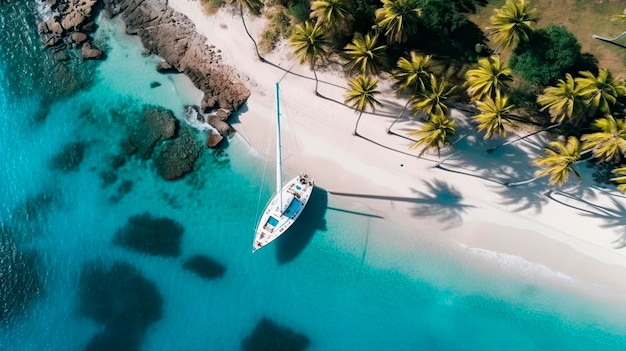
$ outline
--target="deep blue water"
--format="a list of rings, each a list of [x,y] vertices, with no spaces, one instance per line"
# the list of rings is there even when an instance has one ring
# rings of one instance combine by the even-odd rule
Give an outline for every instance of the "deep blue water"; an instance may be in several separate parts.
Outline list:
[[[292,234],[254,254],[250,254],[254,224],[270,192],[269,176],[260,174],[266,162],[237,135],[224,151],[204,150],[194,173],[178,181],[166,182],[156,174],[152,161],[131,158],[114,171],[116,179],[105,185],[101,173],[111,171],[111,160],[121,153],[120,146],[143,105],[160,105],[181,116],[184,105],[196,102],[177,77],[160,75],[153,70],[158,58],[143,56],[138,40],[121,35],[117,25],[102,19],[95,39],[108,53],[107,61],[82,64],[76,74],[58,75],[59,69],[47,60],[34,29],[37,13],[29,0],[0,3],[0,234],[0,278],[0,350],[76,350],[126,344],[145,350],[237,350],[263,317],[307,337],[310,349],[339,350],[477,349],[582,349],[591,350],[626,349],[626,317],[618,314],[625,311],[545,286],[545,282],[568,280],[534,266],[503,273],[498,261],[475,257],[447,244],[420,237],[417,248],[387,243],[384,236],[398,232],[419,237],[426,233],[412,232],[369,214],[362,205],[340,201],[318,188]],[[133,217],[145,214],[174,221],[184,228],[178,257],[149,256],[112,244],[116,234]],[[227,267],[222,276],[208,281],[182,268],[185,260],[197,254],[207,255]],[[55,162],[71,142],[85,147],[80,164],[60,168]],[[52,93],[50,87],[71,87],[62,93]],[[274,340],[255,340],[257,346]],[[507,267],[524,265],[513,260]],[[132,183],[127,192],[119,188]]]

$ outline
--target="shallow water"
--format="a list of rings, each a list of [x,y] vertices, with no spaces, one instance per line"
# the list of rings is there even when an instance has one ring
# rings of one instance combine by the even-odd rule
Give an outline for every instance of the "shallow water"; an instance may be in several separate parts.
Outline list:
[[[100,332],[126,328],[129,320],[112,322],[106,326],[81,312],[79,300],[86,293],[80,277],[84,267],[99,263],[107,267],[118,261],[129,264],[154,285],[162,299],[160,319],[140,329],[138,347],[146,350],[237,349],[264,316],[307,337],[312,349],[342,350],[459,349],[624,349],[626,341],[624,306],[616,308],[543,286],[549,280],[564,282],[568,279],[512,258],[508,263],[466,252],[387,222],[370,214],[367,208],[332,197],[318,187],[297,226],[276,242],[253,255],[250,251],[257,217],[270,193],[271,174],[261,174],[266,163],[236,135],[224,151],[204,150],[195,173],[173,183],[160,179],[150,161],[131,159],[114,172],[118,179],[105,187],[101,172],[110,170],[110,159],[120,153],[120,143],[141,105],[162,105],[181,117],[184,105],[196,102],[179,76],[161,75],[153,70],[158,58],[143,56],[137,39],[122,35],[117,24],[101,20],[97,40],[107,50],[108,60],[83,69],[96,70],[95,79],[70,97],[54,95],[34,83],[43,65],[18,65],[24,72],[15,76],[13,61],[31,62],[40,58],[33,18],[37,15],[24,1],[0,4],[2,34],[18,24],[28,28],[20,42],[32,45],[12,45],[3,36],[0,69],[0,161],[1,226],[13,233],[3,232],[3,244],[10,235],[19,252],[35,252],[39,260],[12,273],[38,285],[24,285],[24,292],[35,286],[33,297],[0,307],[12,314],[0,322],[0,350],[82,350]],[[112,239],[131,217],[145,213],[174,220],[184,227],[179,257],[149,256],[114,245]],[[204,254],[227,266],[223,276],[212,280],[203,279],[183,269],[183,261],[196,254]],[[75,170],[54,169],[53,161],[69,142],[85,143],[84,157]],[[387,244],[385,237],[396,232],[417,237],[418,248]],[[123,183],[133,182],[129,193],[119,190]],[[131,285],[122,290],[132,296],[138,291]],[[41,112],[47,101],[51,102],[48,114]],[[14,290],[0,290],[5,300]],[[162,86],[149,88],[156,80]]]

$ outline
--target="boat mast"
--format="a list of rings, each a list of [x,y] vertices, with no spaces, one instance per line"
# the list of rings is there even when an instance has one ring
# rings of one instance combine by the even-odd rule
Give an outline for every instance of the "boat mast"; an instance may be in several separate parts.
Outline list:
[[[277,126],[276,134],[277,138],[276,143],[276,155],[277,159],[276,166],[276,189],[279,200],[279,208],[281,212],[283,208],[282,189],[282,151],[281,138],[280,115],[280,111],[279,88],[279,84],[277,81],[276,86],[276,105],[277,119],[276,128]]]

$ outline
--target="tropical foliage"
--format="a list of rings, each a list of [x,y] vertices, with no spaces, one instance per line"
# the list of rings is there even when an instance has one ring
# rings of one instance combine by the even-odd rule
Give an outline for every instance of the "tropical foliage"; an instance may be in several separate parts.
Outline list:
[[[448,105],[456,86],[450,86],[443,78],[437,79],[434,74],[430,74],[429,84],[425,89],[420,92],[414,94],[411,98],[414,114],[423,113],[430,117],[436,115],[447,116],[449,111]]]
[[[555,86],[546,87],[543,91],[537,98],[537,102],[542,106],[541,111],[547,110],[553,123],[562,123],[565,121],[579,121],[585,113],[585,104],[579,88],[575,83],[574,79],[568,72],[563,80],[559,78]]]
[[[349,88],[345,96],[345,102],[353,107],[358,116],[353,134],[358,136],[358,125],[363,112],[368,108],[374,113],[376,106],[383,106],[376,98],[376,96],[381,93],[377,90],[378,79],[363,75],[360,75],[352,79],[348,82]]]
[[[399,85],[399,92],[403,92],[407,90],[413,93],[424,91],[429,83],[431,73],[430,68],[432,56],[430,55],[421,55],[412,50],[407,57],[402,57],[398,60],[396,69],[393,73],[393,77]]]
[[[575,79],[576,83],[580,86],[580,93],[587,102],[590,117],[599,114],[604,115],[610,113],[611,109],[616,103],[618,98],[626,95],[626,87],[622,81],[614,79],[608,70],[601,68],[596,76],[590,71],[579,72],[581,76]]]
[[[385,45],[378,45],[378,36],[368,33],[364,36],[359,33],[356,33],[351,43],[347,44],[345,48],[345,52],[350,58],[350,64],[353,69],[362,74],[376,74],[385,65]]]
[[[418,0],[381,0],[383,6],[375,12],[377,25],[382,31],[390,43],[401,43],[406,41],[409,37],[417,32],[418,20],[421,14]]]
[[[581,177],[574,165],[581,159],[581,147],[578,139],[571,135],[565,142],[559,141],[553,141],[549,143],[549,147],[544,148],[546,156],[539,157],[532,162],[543,169],[536,174],[537,177],[549,176],[549,180],[550,184],[561,186],[566,182],[572,172],[580,181]]]
[[[626,166],[621,167],[613,169],[612,173],[617,175],[617,177],[611,178],[611,182],[612,181],[618,184],[618,190],[624,193],[626,193]]]
[[[409,133],[410,136],[417,136],[421,137],[411,146],[411,150],[422,146],[422,149],[419,154],[421,157],[427,150],[436,150],[439,157],[441,148],[452,145],[450,137],[456,135],[456,127],[455,122],[444,115],[435,114],[425,123],[421,129],[415,130]]]
[[[490,139],[497,135],[505,137],[507,133],[505,126],[512,124],[508,116],[508,115],[515,105],[510,104],[507,96],[502,96],[498,93],[493,100],[489,97],[488,97],[481,101],[476,101],[476,106],[479,110],[481,112],[473,117],[474,121],[478,123],[477,130],[485,133],[484,138],[486,139]]]
[[[345,26],[353,20],[353,16],[351,15],[348,1],[344,0],[315,0],[311,2],[310,10],[311,8],[310,17],[315,18],[317,22],[327,27],[338,27]]]
[[[580,140],[583,141],[583,149],[592,151],[593,156],[605,162],[609,162],[614,161],[619,163],[626,154],[626,121],[622,119],[615,119],[611,114],[603,118],[595,119],[593,126],[601,131],[583,135]]]
[[[524,0],[507,0],[505,4],[499,9],[494,10],[494,15],[490,18],[491,26],[486,29],[492,31],[495,41],[503,48],[512,48],[520,42],[528,41],[532,31],[532,24],[537,21],[535,14],[536,10],[529,7],[529,3]]]
[[[317,62],[324,59],[327,54],[326,48],[328,44],[325,30],[318,24],[313,24],[309,21],[305,21],[304,23],[296,26],[290,40],[291,45],[295,48],[294,53],[299,60],[301,64],[308,62],[314,74],[316,83],[315,88],[315,93],[318,94],[318,80],[315,68]]]
[[[468,70],[466,73],[466,82],[465,84],[468,88],[468,93],[473,100],[481,100],[484,98],[495,98],[497,92],[506,90],[512,80],[511,70],[496,56],[492,56],[488,58],[482,58],[478,60],[478,68]]]

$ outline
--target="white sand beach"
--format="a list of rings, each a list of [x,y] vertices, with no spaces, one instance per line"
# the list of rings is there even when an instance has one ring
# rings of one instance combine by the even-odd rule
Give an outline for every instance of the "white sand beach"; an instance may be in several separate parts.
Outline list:
[[[313,75],[308,65],[298,65],[290,47],[283,43],[273,52],[264,56],[268,63],[258,60],[237,11],[230,6],[211,16],[204,15],[198,2],[191,0],[170,0],[169,5],[192,19],[200,33],[208,38],[208,43],[220,50],[225,64],[233,66],[253,93],[232,125],[251,145],[269,158],[273,157],[275,82],[281,79],[285,155],[287,172],[294,175],[305,169],[314,177],[318,186],[337,196],[364,204],[374,213],[392,221],[414,228],[417,232],[449,239],[471,250],[486,250],[520,257],[576,279],[620,293],[626,293],[626,197],[611,186],[603,189],[592,184],[591,170],[581,166],[585,181],[570,180],[563,188],[550,187],[543,179],[528,185],[507,188],[501,182],[521,180],[531,177],[535,169],[529,163],[545,144],[541,135],[488,154],[485,150],[504,141],[498,140],[486,142],[475,132],[457,145],[455,155],[444,163],[444,169],[432,168],[438,159],[436,154],[417,157],[419,150],[409,150],[410,140],[386,133],[387,129],[407,101],[397,98],[388,78],[381,76],[379,100],[385,105],[374,114],[364,113],[359,126],[360,137],[352,135],[358,115],[343,103],[347,79],[338,67],[318,69],[320,97],[315,95]],[[246,16],[246,22],[251,33],[258,37],[263,27],[263,18]],[[472,128],[472,122],[459,110],[453,110],[461,134]],[[405,134],[420,123],[404,119],[393,127],[395,132]],[[412,238],[389,233],[390,239],[411,248]],[[282,75],[291,68],[292,74]]]

